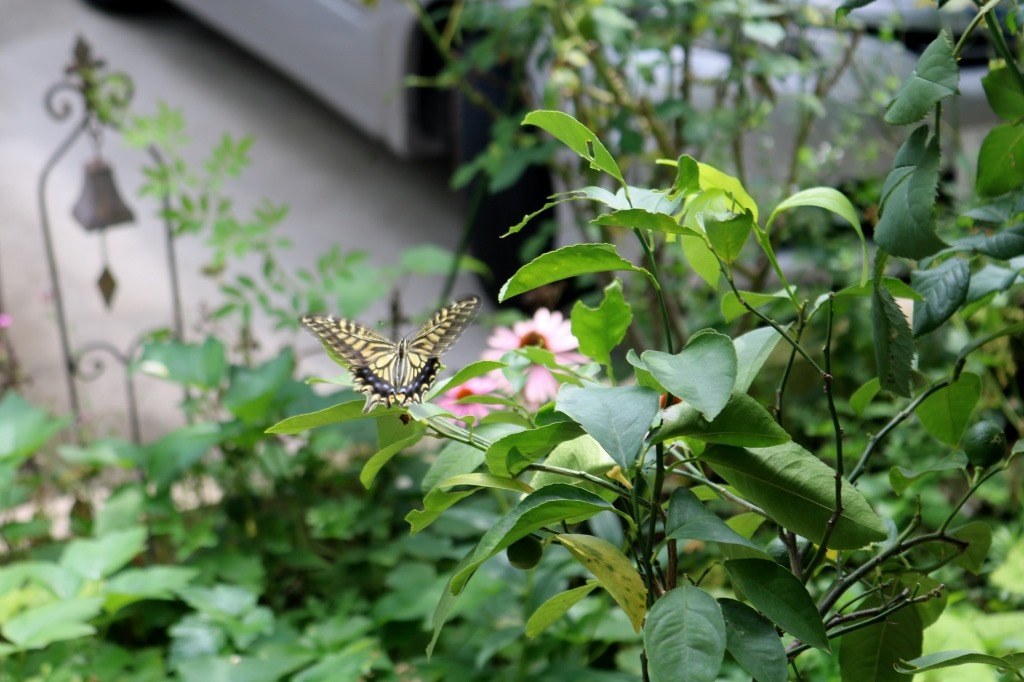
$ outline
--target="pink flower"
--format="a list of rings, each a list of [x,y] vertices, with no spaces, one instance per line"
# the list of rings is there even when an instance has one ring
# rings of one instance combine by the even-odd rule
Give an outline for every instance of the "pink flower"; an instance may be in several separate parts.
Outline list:
[[[479,420],[498,406],[478,403],[458,403],[461,399],[472,396],[491,394],[498,386],[497,381],[491,376],[485,375],[471,379],[460,385],[447,391],[436,399],[437,404],[444,409],[453,414],[461,417],[472,416]]]
[[[532,319],[515,323],[512,328],[502,327],[495,329],[487,342],[490,349],[483,354],[484,359],[498,360],[508,352],[528,346],[537,346],[553,353],[556,363],[563,365],[576,365],[586,362],[586,358],[575,351],[578,347],[578,341],[571,332],[571,325],[560,312],[542,308],[537,310]],[[554,399],[560,384],[548,368],[534,364],[525,370],[526,378],[522,393],[523,401],[532,409]],[[509,385],[502,374],[498,382],[505,386]]]
[[[13,321],[11,315],[7,313],[0,313],[0,329],[4,329],[10,327]]]

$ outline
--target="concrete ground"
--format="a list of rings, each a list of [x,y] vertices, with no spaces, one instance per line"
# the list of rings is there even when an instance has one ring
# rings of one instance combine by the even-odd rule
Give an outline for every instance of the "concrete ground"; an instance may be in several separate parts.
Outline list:
[[[28,399],[58,413],[67,413],[68,403],[51,283],[47,271],[37,194],[39,172],[74,123],[55,121],[44,111],[43,96],[49,86],[60,79],[77,35],[82,35],[113,70],[126,71],[135,81],[134,111],[151,114],[161,100],[183,111],[192,143],[190,161],[199,163],[224,133],[254,135],[253,166],[230,190],[239,207],[254,207],[264,198],[292,206],[281,232],[295,243],[280,259],[291,266],[313,267],[319,254],[336,245],[345,251],[366,250],[375,265],[392,266],[402,248],[426,242],[454,248],[462,221],[460,201],[448,188],[446,162],[401,162],[276,72],[192,19],[175,12],[123,19],[99,13],[78,0],[0,0],[0,306],[13,320],[7,330],[28,381],[20,390]],[[84,140],[74,147],[53,171],[46,193],[72,347],[99,340],[125,350],[138,334],[171,324],[171,306],[163,234],[156,201],[136,197],[145,157],[111,135],[102,149],[138,219],[133,225],[112,228],[105,237],[108,264],[119,282],[111,310],[105,307],[96,284],[104,265],[101,237],[84,231],[70,216],[91,150]],[[186,237],[177,242],[187,339],[202,339],[201,310],[215,308],[223,301],[214,282],[199,272],[209,253],[197,239]],[[123,373],[108,361],[105,374],[95,381],[77,383],[87,423],[94,431],[127,433]],[[136,381],[146,441],[181,423],[176,405],[181,392],[159,380],[143,377]],[[312,337],[273,334],[267,324],[259,325],[259,340],[265,357],[297,339],[299,350],[311,357],[301,368],[305,373],[337,374]],[[440,278],[408,277],[401,284],[405,309],[414,315],[434,305],[442,285]],[[476,359],[483,347],[486,330],[477,325],[452,352],[447,364],[454,366]],[[388,317],[383,301],[362,318],[368,325]],[[474,292],[477,283],[465,277],[455,293]]]

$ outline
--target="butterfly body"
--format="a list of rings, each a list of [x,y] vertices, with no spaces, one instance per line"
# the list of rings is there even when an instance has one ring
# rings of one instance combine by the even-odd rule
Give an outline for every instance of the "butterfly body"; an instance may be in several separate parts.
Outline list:
[[[460,300],[440,310],[416,332],[396,342],[352,321],[324,316],[305,316],[300,322],[319,338],[332,358],[345,364],[352,373],[356,388],[367,396],[364,413],[379,404],[404,406],[422,401],[423,396],[433,383],[441,367],[440,356],[454,345],[480,309],[480,299],[474,295]]]

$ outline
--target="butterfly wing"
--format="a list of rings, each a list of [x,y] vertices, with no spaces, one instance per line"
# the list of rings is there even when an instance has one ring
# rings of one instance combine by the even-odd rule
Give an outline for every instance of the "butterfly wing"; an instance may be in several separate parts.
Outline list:
[[[306,316],[301,319],[301,324],[318,337],[328,354],[333,359],[348,367],[352,374],[356,388],[369,398],[363,412],[367,412],[379,403],[390,404],[394,396],[395,381],[392,373],[398,349],[398,344],[363,326],[348,320],[325,316]]]
[[[431,319],[427,321],[408,343],[409,351],[421,356],[438,358],[450,349],[459,339],[475,317],[481,306],[481,299],[476,296],[470,296],[455,302],[438,311]]]

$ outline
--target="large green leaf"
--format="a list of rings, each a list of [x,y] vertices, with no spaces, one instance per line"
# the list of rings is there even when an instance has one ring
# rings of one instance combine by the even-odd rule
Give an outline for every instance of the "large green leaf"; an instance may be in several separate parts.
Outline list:
[[[736,588],[746,596],[756,608],[780,628],[809,645],[827,652],[831,651],[825,628],[814,602],[803,583],[788,570],[770,560],[751,558],[726,561],[725,568]]]
[[[885,115],[886,122],[893,125],[904,125],[917,122],[933,110],[934,106],[943,99],[958,94],[959,69],[954,55],[952,41],[946,32],[942,31],[930,45],[923,51],[913,72],[904,82],[896,96],[889,105]]]
[[[417,430],[406,438],[390,443],[376,453],[365,463],[360,473],[360,481],[365,488],[369,489],[378,473],[383,467],[388,462],[395,456],[409,447],[416,444],[424,435],[423,430]]]
[[[896,670],[905,674],[912,675],[921,672],[972,664],[982,664],[992,666],[1002,671],[1015,672],[1024,672],[1024,661],[1017,659],[1011,661],[1012,655],[1003,658],[979,652],[966,650],[951,650],[931,654],[908,660],[901,660],[895,664]]]
[[[893,162],[893,166],[884,183],[881,194],[881,216],[874,233],[875,242],[889,253],[901,257],[919,259],[934,254],[946,245],[936,234],[934,206],[938,184],[940,155],[938,140],[934,137],[929,140],[927,126],[921,126],[913,132],[900,148]]]
[[[600,215],[590,221],[592,224],[619,227],[636,228],[661,232],[669,234],[695,234],[693,230],[680,224],[676,219],[666,213],[654,212],[641,208],[628,208]]]
[[[104,606],[106,613],[113,614],[131,603],[146,599],[167,600],[174,599],[177,591],[186,587],[199,573],[199,569],[176,566],[161,566],[157,565],[144,568],[130,568],[120,572],[105,583],[103,591],[108,596]]]
[[[33,608],[10,618],[0,628],[0,633],[18,649],[27,650],[44,648],[52,643],[85,637],[95,633],[95,628],[87,622],[99,614],[104,602],[104,596],[78,598],[55,602]]]
[[[921,655],[923,640],[923,628],[918,611],[909,605],[890,614],[883,621],[846,633],[842,638],[839,656],[839,662],[843,682],[861,682],[866,679],[881,682],[904,682],[908,679],[894,668],[895,664],[902,660],[912,659]],[[878,600],[869,600],[864,606],[879,606]]]
[[[278,654],[258,657],[233,655],[217,657],[211,656],[181,660],[176,669],[181,682],[277,682],[310,662],[310,655],[282,655]],[[358,680],[358,677],[351,677],[350,680]],[[340,681],[346,678],[334,678]]]
[[[978,156],[978,171],[976,183],[976,190],[981,197],[997,196],[1019,188],[1024,182],[1024,125],[1016,124],[1004,124],[991,129],[983,141]]]
[[[678,437],[685,436],[708,443],[749,447],[764,447],[781,444],[792,439],[761,404],[747,394],[735,392],[722,411],[711,421],[706,420],[696,408],[686,403],[671,406],[664,411],[662,424],[655,437],[655,443]]]
[[[623,295],[621,280],[616,279],[604,289],[604,295],[600,304],[595,309],[578,300],[573,307],[571,315],[571,327],[573,335],[578,339],[580,352],[611,369],[611,351],[621,343],[633,319],[632,308]]]
[[[773,211],[769,217],[765,230],[767,234],[773,224],[776,217],[782,211],[800,207],[817,207],[830,211],[850,224],[859,238],[861,246],[862,262],[860,284],[863,285],[867,282],[869,270],[867,244],[856,209],[847,197],[839,191],[829,187],[813,187],[798,192],[784,199]]]
[[[188,386],[210,390],[217,389],[227,374],[228,366],[224,345],[213,336],[208,336],[202,345],[185,343],[175,340],[148,343],[143,346],[143,350],[136,367],[141,372]]]
[[[215,446],[224,439],[225,434],[217,423],[200,423],[183,427],[169,433],[160,439],[143,447],[140,453],[143,459],[142,466],[149,480],[161,486],[171,485],[187,469],[193,465]]]
[[[889,474],[889,482],[895,493],[900,495],[917,481],[931,474],[966,469],[967,461],[965,454],[961,451],[955,451],[930,465],[922,466],[916,466],[912,469],[901,466],[891,467]]]
[[[111,532],[97,539],[76,539],[66,544],[59,563],[64,567],[74,571],[87,580],[98,580],[108,576],[125,566],[145,549],[147,533],[145,528],[137,527]]]
[[[798,444],[791,442],[770,448],[738,448],[726,446],[712,446],[702,454],[701,459],[710,465],[745,497],[761,507],[779,524],[814,542],[820,542],[835,506],[835,471]],[[858,490],[843,479],[841,495],[843,510],[829,539],[828,547],[836,549],[855,549],[887,538],[885,526]]]
[[[599,580],[602,586],[626,613],[636,632],[640,632],[646,611],[647,599],[647,590],[641,577],[632,563],[618,548],[607,541],[591,535],[575,534],[560,534],[555,537],[573,556],[579,562]]]
[[[576,438],[559,444],[545,458],[544,465],[576,472],[583,472],[603,479],[616,464],[604,449],[590,435],[584,434]],[[567,483],[587,489],[613,502],[616,496],[614,492],[590,482],[570,475],[545,471],[537,471],[530,480],[530,484],[536,489],[555,483]]]
[[[371,417],[383,416],[386,411],[379,408],[367,415],[362,412],[366,400],[360,399],[335,405],[313,413],[298,415],[287,418],[267,429],[266,433],[295,434],[322,426]]]
[[[666,389],[699,410],[708,421],[713,420],[725,407],[731,397],[737,374],[737,355],[731,339],[727,336],[711,330],[702,330],[692,336],[686,346],[677,355],[655,351],[646,351],[640,357],[647,368]]]
[[[726,646],[726,628],[721,609],[713,597],[699,587],[684,585],[663,594],[653,606],[644,627],[644,646],[648,661],[651,682],[678,682],[683,674],[688,682],[712,682],[718,678]]]
[[[294,368],[294,356],[291,349],[286,349],[274,358],[256,367],[232,367],[228,389],[224,394],[224,406],[234,415],[245,422],[252,423],[265,420],[279,390],[290,377]]]
[[[973,373],[962,372],[957,381],[934,392],[917,406],[915,413],[931,435],[950,445],[956,445],[960,440],[981,395],[981,378]]]
[[[693,492],[685,488],[677,488],[673,492],[669,502],[667,518],[665,526],[666,538],[680,540],[697,540],[742,546],[760,553],[767,559],[760,547],[738,533],[707,508]]]
[[[873,336],[877,371],[881,387],[903,397],[910,398],[910,382],[913,359],[915,350],[911,330],[906,318],[888,290],[883,287],[877,286],[873,289],[872,306]]]
[[[654,390],[640,386],[610,387],[591,385],[582,388],[565,383],[559,390],[556,405],[558,410],[568,415],[593,437],[623,470],[629,470],[643,450],[644,439],[660,409],[660,396]]]
[[[541,110],[528,113],[523,120],[523,125],[533,125],[545,130],[590,163],[592,168],[603,171],[625,185],[625,181],[615,160],[595,134],[570,115],[562,112]]]
[[[534,638],[563,616],[573,607],[600,585],[598,581],[592,580],[581,586],[559,593],[542,604],[530,615],[525,627],[525,632],[528,638]]]
[[[33,407],[14,391],[7,391],[0,402],[0,462],[6,462],[16,466],[39,450],[51,437],[69,422],[65,419],[55,419],[42,410]]]
[[[723,262],[730,264],[734,262],[748,239],[753,226],[752,214],[747,211],[739,214],[730,213],[722,215],[704,214],[703,219],[704,228],[713,251]]]
[[[1004,65],[993,64],[988,73],[982,79],[982,84],[988,101],[993,111],[1006,122],[1013,122],[1024,119],[1024,95],[1017,81],[1012,69]]]
[[[969,261],[959,258],[950,258],[934,268],[911,272],[911,283],[914,290],[920,294],[923,299],[914,306],[913,323],[914,335],[919,337],[936,329],[952,316],[966,300],[971,279]]]
[[[503,285],[498,297],[500,302],[550,283],[585,274],[614,271],[631,271],[647,273],[647,271],[634,265],[620,255],[612,244],[589,243],[572,245],[544,253],[522,267]]]
[[[740,392],[746,392],[752,384],[758,373],[782,337],[773,327],[763,327],[746,332],[740,336],[733,339],[733,343],[737,358],[737,372],[734,390]]]
[[[748,673],[759,682],[785,682],[788,678],[788,663],[785,650],[781,640],[773,625],[754,610],[745,604],[736,600],[721,598],[719,602],[725,621],[727,637],[727,650]]]

